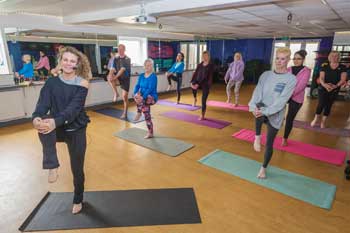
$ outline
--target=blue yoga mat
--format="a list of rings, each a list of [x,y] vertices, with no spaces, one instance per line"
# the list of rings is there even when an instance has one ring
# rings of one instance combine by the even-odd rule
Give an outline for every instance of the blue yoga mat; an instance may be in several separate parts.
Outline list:
[[[206,156],[200,159],[199,162],[205,165],[236,176],[254,183],[276,191],[322,208],[329,209],[331,208],[334,198],[336,190],[336,186],[331,184],[326,183],[316,179],[311,178],[284,170],[273,166],[269,166],[267,172],[267,179],[258,179],[256,176],[261,166],[261,164],[256,161],[219,150],[215,150]]]
[[[134,120],[136,113],[134,112],[130,112],[130,110],[127,114],[127,119],[122,119],[120,118],[123,112],[123,110],[112,108],[105,108],[103,109],[95,110],[95,112],[105,115],[122,120],[127,121],[133,123],[138,123],[144,121],[144,116],[141,117],[139,121],[133,121],[133,118]]]

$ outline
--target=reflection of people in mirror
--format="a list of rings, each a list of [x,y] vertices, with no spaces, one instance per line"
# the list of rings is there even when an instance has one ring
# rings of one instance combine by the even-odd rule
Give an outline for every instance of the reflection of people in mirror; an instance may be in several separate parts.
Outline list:
[[[16,78],[23,78],[27,81],[32,81],[32,79],[34,75],[34,71],[33,66],[31,62],[31,56],[29,54],[25,54],[22,56],[23,66],[19,71],[15,73]]]

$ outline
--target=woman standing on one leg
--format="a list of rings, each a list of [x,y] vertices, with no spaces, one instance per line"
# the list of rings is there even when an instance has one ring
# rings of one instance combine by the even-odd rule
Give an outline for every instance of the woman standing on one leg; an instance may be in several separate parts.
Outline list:
[[[184,61],[183,63],[184,58],[184,54],[181,52],[180,51],[177,55],[176,59],[176,63],[174,63],[172,67],[166,72],[166,76],[168,80],[168,87],[167,91],[169,91],[171,88],[171,80],[177,82],[177,104],[179,104],[181,95],[182,76],[182,74],[184,70]]]
[[[157,90],[157,77],[153,70],[154,63],[152,59],[147,59],[144,64],[145,73],[140,74],[138,81],[134,89],[134,98],[137,105],[137,114],[135,117],[134,121],[139,121],[142,112],[144,114],[148,130],[148,132],[145,138],[153,138],[153,125],[150,112],[150,106],[156,103],[158,99]]]
[[[320,81],[320,85],[318,88],[318,104],[315,116],[310,126],[314,127],[320,120],[323,111],[323,115],[320,127],[325,129],[326,125],[326,120],[330,113],[331,108],[339,92],[341,86],[345,84],[347,79],[346,66],[339,64],[340,57],[338,52],[332,51],[328,57],[329,63],[321,67],[319,79]]]
[[[114,95],[113,96],[113,102],[116,102],[119,95],[118,92],[117,88],[117,84],[118,80],[113,71],[112,73],[111,71],[114,67],[114,60],[116,57],[116,53],[115,51],[111,51],[110,53],[110,57],[108,61],[107,68],[108,71],[107,76],[107,80],[111,87]]]
[[[86,147],[86,129],[89,119],[84,109],[85,102],[88,91],[89,79],[91,79],[91,72],[89,62],[86,56],[72,47],[65,47],[60,51],[59,62],[59,66],[63,72],[56,78],[49,78],[41,90],[39,99],[34,112],[32,116],[34,128],[38,130],[40,140],[43,146],[43,169],[49,169],[49,174],[48,181],[51,183],[56,181],[58,177],[57,172],[59,165],[56,148],[56,142],[64,142],[67,144],[70,158],[71,168],[73,174],[74,192],[73,206],[72,213],[77,215],[82,209],[82,205],[84,189],[84,162]]]
[[[234,85],[235,102],[234,106],[238,106],[239,96],[239,90],[244,79],[243,73],[244,69],[244,62],[243,62],[241,53],[237,52],[234,55],[234,60],[230,65],[227,71],[224,80],[225,78],[225,82],[227,85],[226,89],[227,97],[227,101],[225,102],[230,103],[231,101],[231,89]]]
[[[290,48],[279,48],[276,52],[276,58],[275,63],[276,67],[274,71],[266,71],[260,76],[259,81],[253,93],[253,95],[249,103],[249,111],[251,111],[255,117],[256,134],[254,144],[254,149],[259,152],[261,149],[260,143],[261,139],[261,128],[264,122],[267,124],[267,137],[263,164],[257,176],[259,178],[266,178],[266,169],[273,153],[273,143],[279,129],[282,125],[284,119],[285,107],[293,92],[296,84],[296,77],[288,72],[287,65],[290,59]]]
[[[202,63],[198,64],[196,69],[192,77],[191,82],[191,86],[194,98],[194,101],[193,106],[196,106],[197,98],[197,93],[198,89],[202,89],[202,111],[199,120],[201,120],[205,119],[206,107],[206,102],[209,94],[209,90],[212,83],[212,79],[214,67],[212,63],[210,63],[210,55],[208,51],[204,51],[202,54]]]
[[[296,86],[292,95],[292,96],[288,102],[288,110],[286,119],[284,137],[283,136],[282,146],[287,146],[287,140],[291,131],[293,127],[293,122],[295,118],[303,103],[305,94],[305,89],[308,83],[310,77],[311,71],[309,68],[303,65],[307,53],[304,49],[299,51],[295,52],[293,60],[294,66],[288,68],[288,72],[296,76],[297,82]]]

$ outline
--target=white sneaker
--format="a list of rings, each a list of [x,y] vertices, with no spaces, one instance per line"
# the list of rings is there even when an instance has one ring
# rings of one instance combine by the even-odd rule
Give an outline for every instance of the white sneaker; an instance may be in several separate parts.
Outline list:
[[[49,169],[48,180],[49,183],[53,183],[57,181],[58,177],[58,168],[53,168],[55,169]]]
[[[256,152],[260,152],[261,150],[261,136],[255,136],[254,145],[253,143],[254,149]]]

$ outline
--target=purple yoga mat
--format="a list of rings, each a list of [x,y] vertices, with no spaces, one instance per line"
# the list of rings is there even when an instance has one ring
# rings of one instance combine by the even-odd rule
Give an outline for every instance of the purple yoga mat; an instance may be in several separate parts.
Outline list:
[[[195,115],[182,112],[172,111],[170,111],[168,112],[163,113],[160,115],[165,116],[174,119],[180,120],[188,122],[213,128],[221,129],[231,124],[231,122],[227,122],[225,121],[207,118],[206,119],[201,121],[199,119],[198,121],[199,115]]]
[[[168,106],[169,106],[173,107],[187,110],[192,111],[197,110],[201,108],[200,106],[195,106],[195,107],[189,104],[187,104],[181,103],[177,104],[174,102],[166,100],[159,100],[158,99],[157,104]]]
[[[319,125],[312,127],[310,126],[310,122],[306,122],[302,121],[294,120],[293,126],[297,128],[307,129],[310,130],[327,134],[332,135],[346,137],[350,137],[350,129],[336,128],[320,128]]]

